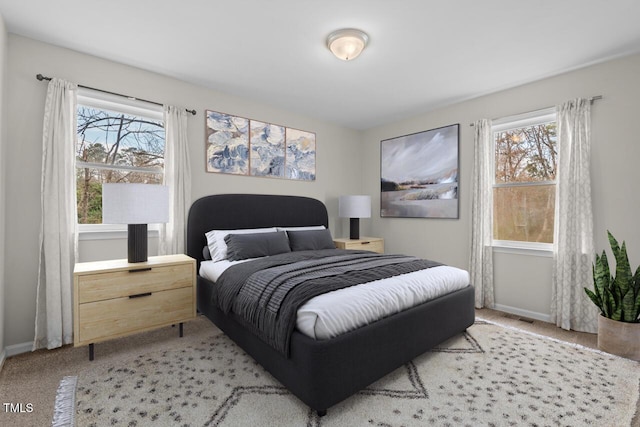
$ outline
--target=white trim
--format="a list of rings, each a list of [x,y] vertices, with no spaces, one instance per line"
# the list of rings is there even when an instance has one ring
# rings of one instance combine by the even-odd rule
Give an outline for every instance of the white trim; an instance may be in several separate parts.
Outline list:
[[[164,169],[157,167],[136,167],[121,165],[117,165],[102,163],[96,163],[80,161],[76,160],[76,168],[79,169],[83,168],[88,169],[101,169],[121,171],[126,171],[142,173],[155,174],[164,174]]]
[[[5,349],[6,357],[7,358],[21,354],[31,352],[33,348],[33,342],[26,342],[24,343],[7,346]]]
[[[520,187],[537,186],[554,185],[558,185],[556,180],[551,181],[536,181],[518,182],[498,183],[494,183],[493,186],[495,188]]]
[[[128,235],[127,226],[123,224],[122,229],[117,229],[110,224],[80,224],[78,232],[78,240],[82,241],[89,240],[100,240],[123,239],[127,239]],[[148,227],[148,238],[159,238],[159,224],[150,224]],[[104,226],[104,228],[95,227],[80,229],[80,226],[89,226]]]
[[[493,309],[504,312],[517,315],[531,319],[543,321],[551,324],[551,318],[550,314],[541,313],[504,305],[500,304],[494,304]]]
[[[527,242],[514,241],[494,240],[492,243],[493,253],[505,253],[523,255],[546,257],[553,257],[553,244],[549,243]]]
[[[97,240],[125,239],[129,236],[127,230],[100,230],[82,231],[78,230],[78,241]]]
[[[492,125],[492,133],[508,130],[531,126],[531,125],[547,123],[556,121],[557,116],[555,106],[530,112],[516,115],[509,116],[493,120]]]
[[[164,110],[162,105],[158,105],[133,98],[111,94],[85,88],[79,88],[77,95],[77,104],[84,106],[107,110],[119,113],[126,113],[131,115],[138,116],[154,120],[164,121]]]
[[[126,233],[128,228],[126,224],[78,224],[78,233],[97,232],[118,232],[122,231]]]
[[[493,121],[491,129],[493,137],[493,151],[495,154],[496,148],[496,133],[508,130],[515,129],[557,121],[557,115],[556,106],[525,113],[501,118]],[[494,248],[494,252],[509,253],[549,257],[553,256],[553,243],[524,242],[518,241],[493,240],[492,245]],[[516,182],[502,183],[498,183],[495,179],[495,158],[492,163],[493,189],[532,186],[552,185],[557,187],[557,180],[549,181]],[[557,212],[557,209],[555,209],[554,216]]]
[[[6,359],[6,350],[3,349],[0,353],[0,372],[1,372],[4,365],[4,363]]]
[[[161,121],[164,125],[164,110],[162,106],[118,95],[105,93],[85,88],[78,88],[78,104],[90,107],[134,115],[144,118]],[[127,225],[111,224],[78,224],[78,240],[95,240],[127,238]],[[136,172],[140,173],[164,175],[164,169],[155,167],[146,168],[76,161],[76,170],[82,168],[116,170]],[[157,238],[159,231],[159,224],[149,225],[149,236]]]

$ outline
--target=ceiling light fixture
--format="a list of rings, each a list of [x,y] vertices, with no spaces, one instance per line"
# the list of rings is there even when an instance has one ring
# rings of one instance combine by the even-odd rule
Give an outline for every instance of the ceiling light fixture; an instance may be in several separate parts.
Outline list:
[[[327,46],[335,56],[342,60],[348,61],[354,59],[359,56],[362,51],[366,46],[369,38],[367,34],[360,30],[354,29],[343,29],[332,32],[327,38]]]

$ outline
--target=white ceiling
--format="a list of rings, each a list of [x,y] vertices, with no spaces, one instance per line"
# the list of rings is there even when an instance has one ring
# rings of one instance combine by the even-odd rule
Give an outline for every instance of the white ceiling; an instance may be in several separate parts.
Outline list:
[[[497,91],[616,57],[640,51],[640,0],[227,0],[9,0],[0,0],[0,11],[10,32],[156,72],[356,129],[365,129],[424,112],[458,101]],[[325,45],[326,36],[334,30],[347,27],[360,28],[370,35],[369,47],[353,62],[344,62],[334,58]]]

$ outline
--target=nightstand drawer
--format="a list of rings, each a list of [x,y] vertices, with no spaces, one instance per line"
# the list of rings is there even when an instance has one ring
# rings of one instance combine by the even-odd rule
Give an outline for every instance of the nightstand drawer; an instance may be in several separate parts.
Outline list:
[[[359,239],[352,239],[338,238],[334,239],[334,243],[338,249],[357,250],[366,250],[379,253],[384,253],[384,239],[377,237],[362,237]]]
[[[91,274],[78,276],[78,300],[79,304],[129,296],[130,295],[188,287],[192,287],[193,279],[193,264],[177,264],[173,265],[148,267],[132,267],[127,270]]]
[[[88,303],[79,305],[78,311],[79,321],[79,343],[91,343],[120,336],[158,326],[178,323],[194,318],[193,287],[183,287],[183,288],[154,292],[145,291],[141,289],[130,297],[118,298]]]
[[[379,240],[367,240],[357,241],[354,243],[349,243],[346,245],[346,249],[359,250],[364,250],[382,253],[384,252],[384,246],[383,241],[378,239]]]

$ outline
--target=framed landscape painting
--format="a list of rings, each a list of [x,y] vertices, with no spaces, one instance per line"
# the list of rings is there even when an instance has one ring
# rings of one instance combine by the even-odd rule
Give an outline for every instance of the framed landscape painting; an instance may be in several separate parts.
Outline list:
[[[459,123],[439,128],[381,141],[381,217],[426,218],[459,218],[459,212]]]

